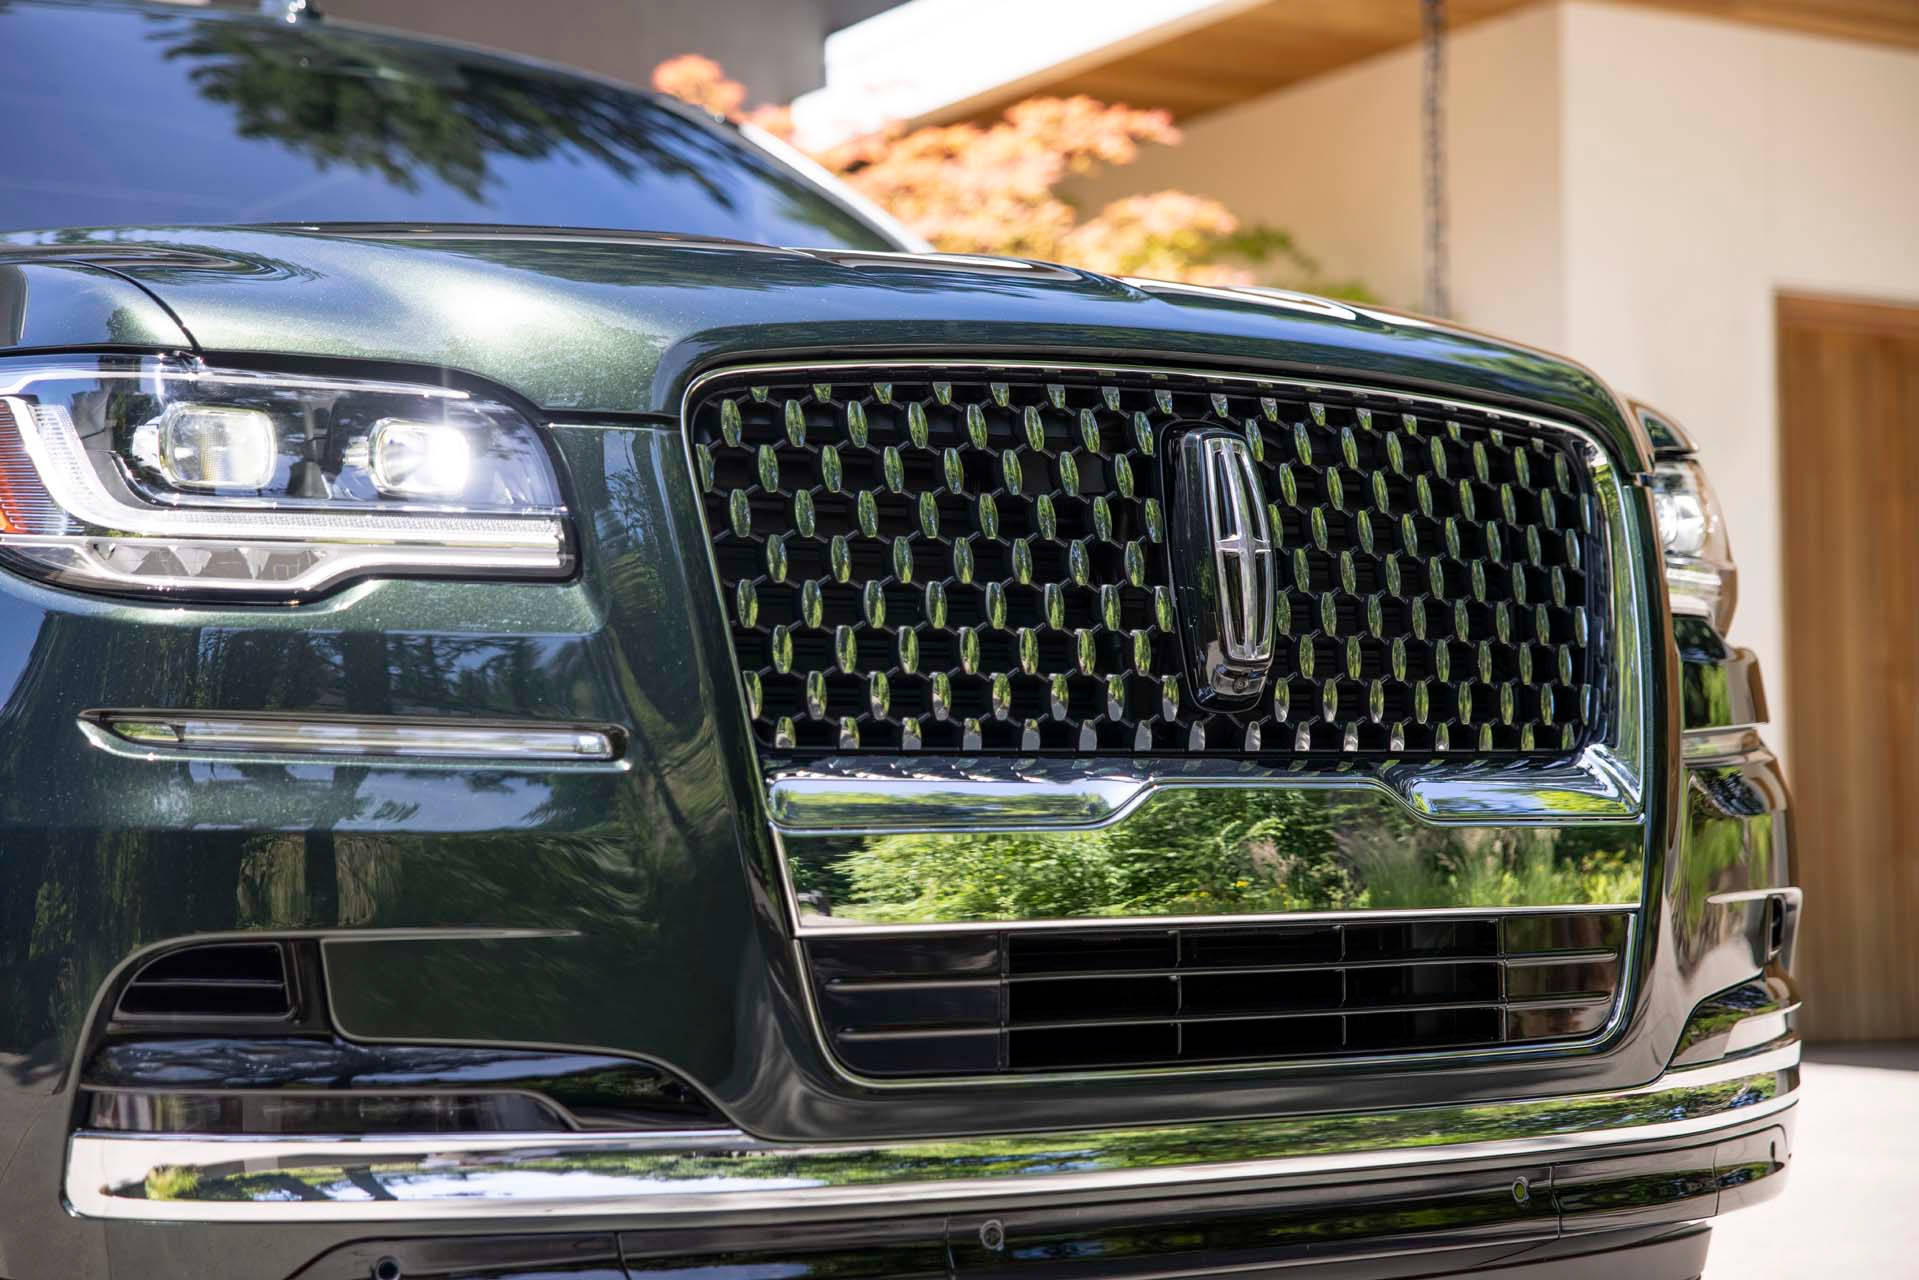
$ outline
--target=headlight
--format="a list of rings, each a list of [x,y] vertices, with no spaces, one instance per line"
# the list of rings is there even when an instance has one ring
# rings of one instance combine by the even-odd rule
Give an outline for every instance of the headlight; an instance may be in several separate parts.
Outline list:
[[[1737,574],[1719,506],[1702,468],[1691,458],[1692,444],[1670,419],[1643,406],[1635,406],[1655,446],[1656,463],[1648,482],[1664,555],[1669,594],[1674,612],[1708,617],[1722,634],[1729,625],[1737,602]]]
[[[0,552],[23,570],[74,587],[278,599],[305,597],[355,577],[386,575],[564,577],[573,570],[565,510],[546,448],[533,426],[508,406],[438,387],[214,370],[176,361],[145,358],[0,371]]]

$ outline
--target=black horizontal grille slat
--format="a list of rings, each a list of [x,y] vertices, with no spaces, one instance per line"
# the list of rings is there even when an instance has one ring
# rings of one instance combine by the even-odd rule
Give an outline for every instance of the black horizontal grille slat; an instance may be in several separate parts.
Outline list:
[[[1342,1002],[1342,972],[1336,969],[1317,969],[1278,974],[1256,971],[1196,972],[1181,978],[1181,1014],[1245,1014],[1278,1010],[1338,1007]]]
[[[1425,1051],[1530,1043],[1590,1035],[1604,1026],[1617,997],[1628,933],[1626,912],[1570,912],[1438,919],[1356,919],[1323,924],[1146,926],[958,932],[916,938],[879,935],[819,939],[806,944],[820,1015],[834,1053],[855,1072],[883,1076],[937,1076]]]
[[[1170,932],[1134,931],[1044,933],[1040,932],[1015,934],[1007,940],[1007,967],[1010,974],[1172,968],[1177,954],[1177,938]]]
[[[1273,759],[1565,758],[1599,734],[1607,712],[1604,542],[1589,468],[1569,437],[1497,414],[1403,397],[1177,375],[957,367],[747,374],[708,382],[690,406],[688,427],[715,561],[755,731],[763,750],[791,757],[842,753],[1217,754]],[[1161,473],[1162,442],[1187,423],[1232,429],[1253,445],[1279,548],[1278,644],[1265,694],[1244,712],[1204,714],[1186,690],[1168,543],[1170,489]]]

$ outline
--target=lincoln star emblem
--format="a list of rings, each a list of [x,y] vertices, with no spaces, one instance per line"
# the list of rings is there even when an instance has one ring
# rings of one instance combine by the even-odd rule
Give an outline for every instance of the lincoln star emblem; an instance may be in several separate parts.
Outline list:
[[[1196,702],[1211,709],[1235,709],[1254,702],[1263,691],[1274,650],[1277,565],[1273,533],[1259,476],[1244,438],[1219,428],[1196,427],[1180,437],[1168,460],[1173,463],[1173,573],[1178,591],[1187,671]]]

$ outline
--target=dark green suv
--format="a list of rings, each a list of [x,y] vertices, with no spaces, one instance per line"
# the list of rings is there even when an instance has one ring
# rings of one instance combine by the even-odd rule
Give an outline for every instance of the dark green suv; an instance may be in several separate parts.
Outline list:
[[[1290,293],[1124,281],[1042,263],[921,254],[883,217],[734,128],[639,93],[528,64],[313,21],[24,1],[1,6],[0,246],[0,1276],[273,1278],[1246,1275],[1308,1263],[1336,1276],[1697,1274],[1710,1216],[1774,1194],[1788,1162],[1798,1070],[1785,803],[1752,657],[1722,641],[1735,583],[1717,513],[1683,434],[1572,363],[1448,326]]]

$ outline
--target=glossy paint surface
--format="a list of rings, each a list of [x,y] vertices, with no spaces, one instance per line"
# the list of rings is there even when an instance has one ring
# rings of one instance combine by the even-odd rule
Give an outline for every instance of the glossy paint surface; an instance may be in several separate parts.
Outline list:
[[[678,1080],[654,1065],[611,1056],[475,1046],[365,1045],[324,1037],[170,1037],[138,1035],[110,1040],[95,1051],[82,1070],[82,1087],[100,1094],[145,1093],[202,1099],[248,1093],[268,1098],[285,1089],[316,1097],[348,1092],[361,1094],[508,1091],[535,1097],[564,1109],[566,1127],[612,1129],[681,1128],[718,1123],[720,1118]]]
[[[1644,444],[1609,392],[1583,370],[1455,330],[1263,297],[1155,292],[1098,277],[615,237],[200,230],[77,234],[72,244],[14,247],[10,265],[96,260],[165,301],[190,348],[233,361],[443,378],[543,408],[577,525],[582,572],[567,584],[366,582],[299,609],[216,608],[79,596],[0,571],[0,1037],[0,1221],[36,1224],[0,1238],[0,1273],[264,1275],[286,1274],[352,1234],[314,1227],[259,1233],[243,1268],[225,1245],[70,1219],[60,1205],[62,1160],[96,991],[153,945],[181,937],[272,934],[322,938],[335,1019],[353,1039],[504,1044],[660,1062],[709,1096],[730,1121],[764,1140],[903,1139],[1215,1120],[1370,1106],[1538,1097],[1641,1085],[1662,1071],[1695,1004],[1761,972],[1763,911],[1724,893],[1785,883],[1785,795],[1759,749],[1688,775],[1679,762],[1679,653],[1652,651],[1643,948],[1621,1033],[1600,1054],[1487,1069],[1263,1068],[882,1093],[837,1077],[808,1018],[770,835],[675,415],[688,378],[715,364],[848,351],[1148,357],[1459,392],[1573,419],[1604,442],[1623,472],[1644,467]],[[630,748],[618,763],[490,768],[416,761],[154,759],[103,752],[78,729],[83,710],[110,706],[588,722],[623,728]],[[74,309],[32,335],[38,349],[114,343],[106,312]],[[1648,547],[1644,495],[1632,491],[1628,527]],[[1635,604],[1651,619],[1664,607],[1655,576]]]
[[[400,1275],[416,1280],[462,1280],[483,1274],[488,1280],[628,1280],[618,1241],[610,1234],[582,1235],[553,1235],[549,1234],[438,1240],[418,1239],[360,1242],[330,1252],[299,1271],[297,1280],[365,1280],[383,1262],[398,1263]]]
[[[553,412],[675,413],[689,370],[730,358],[923,352],[946,358],[983,352],[1027,359],[1072,355],[1295,372],[1438,387],[1570,413],[1609,434],[1623,453],[1637,457],[1644,438],[1593,374],[1545,354],[1421,320],[1246,291],[1159,289],[1065,268],[977,266],[966,260],[789,249],[631,233],[337,226],[323,229],[161,229],[14,235],[0,241],[0,261],[96,259],[146,287],[173,310],[200,350],[371,360],[468,373],[501,384]]]
[[[75,344],[147,350],[188,347],[191,341],[155,299],[139,287],[101,267],[81,263],[27,262],[0,265],[0,350],[58,347]]]
[[[1558,1216],[1544,1190],[1520,1205],[1498,1169],[1479,1176],[1376,1183],[1364,1203],[1329,1209],[1336,1192],[1325,1189],[1188,1198],[1166,1204],[1158,1215],[1129,1206],[1097,1216],[1078,1209],[999,1217],[980,1214],[781,1223],[739,1228],[669,1227],[619,1233],[616,1256],[611,1237],[596,1235],[397,1237],[360,1240],[331,1251],[300,1271],[296,1280],[363,1280],[383,1258],[400,1263],[405,1276],[429,1280],[554,1280],[558,1277],[604,1280],[665,1280],[695,1274],[772,1274],[796,1279],[948,1280],[956,1276],[1032,1276],[1055,1280],[1089,1276],[1106,1260],[1178,1266],[1182,1275],[1237,1274],[1236,1268],[1312,1261],[1318,1277],[1373,1280],[1384,1266],[1418,1265],[1421,1276],[1468,1275],[1493,1264],[1527,1264],[1517,1280],[1548,1280],[1583,1262],[1632,1275],[1696,1275],[1706,1256],[1706,1230],[1631,1229],[1558,1236]],[[1744,1184],[1755,1198],[1777,1187],[1778,1178]],[[1419,1262],[1403,1255],[1426,1252]]]

